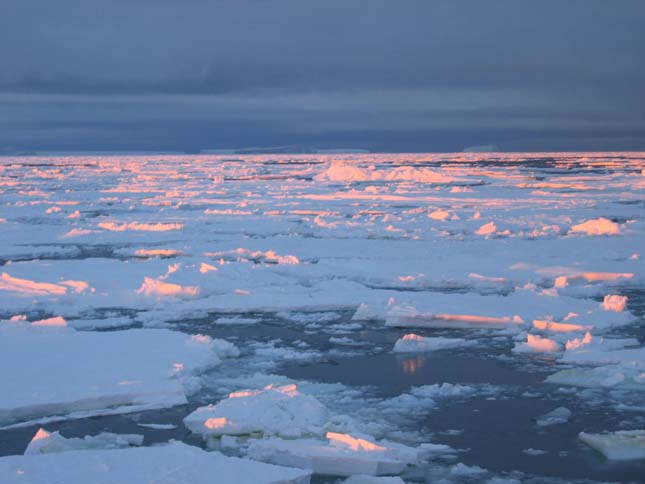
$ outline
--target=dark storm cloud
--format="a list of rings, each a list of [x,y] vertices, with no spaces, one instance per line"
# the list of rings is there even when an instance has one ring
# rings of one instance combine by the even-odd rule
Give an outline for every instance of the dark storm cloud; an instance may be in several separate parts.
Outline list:
[[[0,26],[0,147],[67,149],[190,149],[268,144],[313,143],[322,146],[363,146],[385,150],[450,150],[481,143],[497,143],[508,149],[645,148],[645,32],[645,2],[592,0],[542,1],[501,0],[445,1],[280,1],[132,0],[92,1],[4,0]]]

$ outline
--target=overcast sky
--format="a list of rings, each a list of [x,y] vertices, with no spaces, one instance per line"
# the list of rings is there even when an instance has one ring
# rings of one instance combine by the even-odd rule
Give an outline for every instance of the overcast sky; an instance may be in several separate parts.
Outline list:
[[[292,0],[219,1],[191,0],[3,0],[0,15],[0,149],[37,150],[183,150],[300,144],[322,147],[366,148],[376,151],[457,151],[472,145],[495,144],[504,150],[645,149],[645,0],[421,0]]]

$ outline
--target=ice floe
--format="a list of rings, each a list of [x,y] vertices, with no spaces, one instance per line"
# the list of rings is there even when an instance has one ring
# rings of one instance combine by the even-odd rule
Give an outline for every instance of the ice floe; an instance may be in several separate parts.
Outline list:
[[[350,476],[356,474],[363,474],[375,476],[400,474],[408,464],[414,464],[428,459],[433,452],[432,446],[427,448],[423,445],[417,448],[412,448],[405,445],[373,440],[347,434],[327,432],[327,440],[308,439],[288,440],[274,438],[251,441],[246,454],[254,459],[275,464],[307,469],[311,469],[315,473],[340,476]]]
[[[537,424],[542,427],[547,426],[566,423],[569,419],[573,413],[567,408],[563,407],[559,407],[537,418],[536,421]]]
[[[100,482],[104,484],[122,484],[126,482],[141,482],[209,484],[215,479],[221,482],[245,484],[309,484],[311,471],[270,465],[246,459],[225,456],[216,452],[207,452],[199,448],[178,442],[172,442],[164,445],[105,450],[85,449],[34,455],[0,457],[0,475],[4,484],[43,484]]]
[[[583,442],[604,455],[607,459],[614,460],[622,460],[645,459],[645,430],[631,430],[627,431],[619,431],[602,434],[594,434],[582,432],[579,435],[579,439]]]
[[[204,436],[241,435],[256,433],[294,438],[304,435],[320,434],[329,416],[327,409],[315,397],[301,393],[294,384],[275,387],[268,386],[261,390],[243,390],[230,393],[227,397],[216,404],[199,408],[183,419],[187,429]]]
[[[48,432],[42,428],[40,428],[29,443],[24,453],[26,455],[39,454],[43,454],[76,450],[101,449],[110,449],[127,448],[133,446],[142,446],[144,438],[143,435],[135,434],[116,434],[107,432],[103,432],[95,436],[88,435],[82,438],[65,438],[58,432]]]
[[[3,372],[0,376],[0,386],[4,389],[0,395],[0,426],[47,417],[65,418],[66,415],[81,412],[102,413],[125,413],[131,411],[172,406],[186,403],[186,394],[193,390],[198,382],[194,377],[202,370],[221,361],[215,343],[208,337],[199,340],[183,334],[166,330],[148,330],[134,329],[104,333],[80,332],[68,327],[36,327],[19,322],[12,324],[0,324],[0,365],[13,368],[12,372]],[[16,365],[17,360],[29,363]]]

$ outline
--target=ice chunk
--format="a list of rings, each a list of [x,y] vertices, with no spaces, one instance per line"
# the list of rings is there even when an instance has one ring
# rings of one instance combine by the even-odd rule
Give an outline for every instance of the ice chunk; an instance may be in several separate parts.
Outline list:
[[[386,326],[401,327],[455,328],[466,327],[502,328],[522,323],[522,320],[516,316],[512,318],[507,316],[502,317],[464,314],[429,313],[419,311],[411,306],[395,306],[390,309],[386,315]]]
[[[165,330],[134,329],[99,333],[74,331],[70,328],[42,328],[18,322],[10,325],[0,325],[0,367],[13,370],[0,372],[0,425],[40,418],[57,416],[61,418],[72,412],[95,412],[125,413],[129,411],[168,407],[186,403],[186,385],[194,386],[194,375],[219,361],[213,341],[197,341],[182,333]]]
[[[442,221],[446,221],[449,217],[450,219],[450,214],[451,213],[446,210],[440,209],[438,209],[428,214],[428,217],[434,220]]]
[[[524,449],[522,452],[528,455],[532,456],[536,456],[543,455],[548,453],[548,451],[539,449],[529,448],[528,449]]]
[[[268,435],[278,435],[291,438],[309,434],[320,434],[329,416],[327,410],[315,397],[300,393],[295,384],[276,387],[270,385],[261,390],[244,390],[231,393],[228,397],[216,404],[199,408],[184,418],[184,423],[190,431],[207,436],[232,435],[241,435],[261,432]]]
[[[39,320],[32,322],[32,326],[49,327],[66,327],[67,323],[65,319],[60,316]]]
[[[0,274],[0,290],[3,290],[26,295],[63,295],[67,293],[67,287],[61,285],[17,278],[12,276],[5,272],[5,273]]]
[[[403,410],[420,414],[430,412],[435,406],[435,399],[448,398],[461,398],[474,395],[477,390],[473,387],[460,384],[442,383],[412,387],[408,392],[382,401],[380,405],[384,413],[397,413]]]
[[[351,182],[374,181],[413,181],[421,183],[439,183],[443,184],[457,181],[457,178],[451,176],[444,173],[426,168],[417,168],[409,166],[404,166],[382,170],[376,170],[363,168],[349,164],[336,162],[329,165],[327,169],[316,176],[316,180],[322,181],[341,182],[349,183]]]
[[[573,273],[556,277],[554,281],[554,288],[563,288],[572,285],[577,285],[601,282],[611,282],[618,281],[622,279],[630,279],[634,278],[634,273],[624,272],[626,273],[608,272],[583,272],[579,273]]]
[[[580,233],[588,235],[615,235],[620,234],[620,228],[618,224],[604,217],[599,217],[601,218],[591,220],[572,226],[569,233]]]
[[[138,426],[143,428],[147,428],[155,430],[172,430],[177,428],[177,425],[171,424],[166,424],[146,423],[137,423]]]
[[[493,222],[488,222],[477,229],[475,232],[476,235],[486,236],[490,236],[495,234],[497,231],[497,227],[495,223]]]
[[[538,320],[534,320],[533,325],[536,329],[544,331],[561,332],[566,332],[587,331],[591,329],[591,326],[587,326],[578,324],[566,323],[561,323],[550,321]]]
[[[583,339],[575,339],[567,341],[566,346],[566,351],[563,356],[563,361],[571,363],[604,365],[602,364],[615,364],[628,365],[634,368],[640,368],[645,369],[645,348],[622,349],[626,347],[639,345],[639,340],[632,338],[594,338],[590,333],[586,333]]]
[[[628,299],[628,296],[612,295],[605,295],[602,305],[603,309],[607,311],[620,312],[625,311]]]
[[[529,353],[556,352],[561,349],[559,344],[555,341],[551,339],[537,335],[527,334],[527,341],[524,343],[516,343],[513,349],[514,352],[523,353]]]
[[[179,223],[155,223],[133,222],[122,223],[112,222],[102,222],[98,224],[99,228],[110,231],[120,232],[129,231],[145,231],[160,232],[181,230],[183,228],[183,224]]]
[[[210,264],[206,263],[201,263],[200,266],[200,273],[205,274],[205,273],[218,271],[218,268]]]
[[[199,287],[191,286],[182,286],[178,284],[169,283],[162,280],[145,277],[142,285],[137,291],[138,294],[142,294],[148,296],[171,296],[180,297],[184,296],[193,297],[199,295]]]
[[[361,303],[356,310],[352,317],[352,321],[366,321],[373,320],[382,319],[383,315],[382,313],[383,312],[379,313],[371,308],[366,303]]]
[[[232,316],[230,317],[219,317],[216,321],[215,319],[215,324],[224,325],[251,325],[256,324],[260,322],[260,320],[256,318],[247,318],[239,316]]]
[[[405,335],[395,343],[393,351],[396,353],[419,352],[433,351],[468,346],[474,343],[462,338],[430,337],[424,337],[412,333]]]
[[[548,426],[558,424],[566,423],[572,415],[571,411],[565,407],[557,407],[557,408],[548,413],[541,416],[536,419],[536,423],[540,426]]]
[[[144,437],[143,435],[135,434],[118,434],[103,432],[95,436],[88,435],[83,438],[65,438],[58,432],[49,433],[41,427],[30,442],[25,451],[25,455],[61,452],[74,450],[97,449],[109,449],[126,448],[132,446],[142,446]]]
[[[139,249],[135,251],[135,255],[141,257],[174,257],[182,255],[182,251],[174,249]]]
[[[247,456],[265,462],[313,470],[316,473],[341,476],[350,476],[356,474],[362,474],[375,476],[400,474],[409,462],[410,456],[406,455],[406,450],[415,452],[415,457],[419,460],[424,453],[422,449],[417,450],[406,446],[399,445],[390,447],[361,438],[357,438],[347,434],[327,433],[328,441],[310,439],[284,440],[275,438],[253,441],[249,446]]]
[[[630,431],[619,431],[603,434],[591,434],[583,432],[579,433],[579,439],[583,442],[601,453],[609,460],[626,460],[645,459],[645,430],[632,430]]]
[[[645,391],[645,380],[642,376],[642,371],[630,366],[610,365],[591,368],[581,368],[565,369],[548,376],[545,380],[546,383],[561,384],[592,388],[596,387],[607,388],[617,387]]]
[[[99,482],[103,484],[148,483],[173,483],[210,484],[214,482],[245,484],[309,484],[311,471],[276,466],[239,458],[227,457],[217,452],[207,452],[199,448],[178,442],[172,442],[165,445],[106,450],[78,450],[38,455],[0,457],[0,474],[3,484],[46,484]]]

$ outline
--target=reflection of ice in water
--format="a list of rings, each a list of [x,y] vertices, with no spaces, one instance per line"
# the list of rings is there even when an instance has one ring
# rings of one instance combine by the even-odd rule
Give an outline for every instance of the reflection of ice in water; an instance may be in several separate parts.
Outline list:
[[[401,366],[403,373],[408,374],[414,374],[426,365],[426,359],[423,355],[419,355],[414,357],[408,358],[404,358],[401,362]]]

